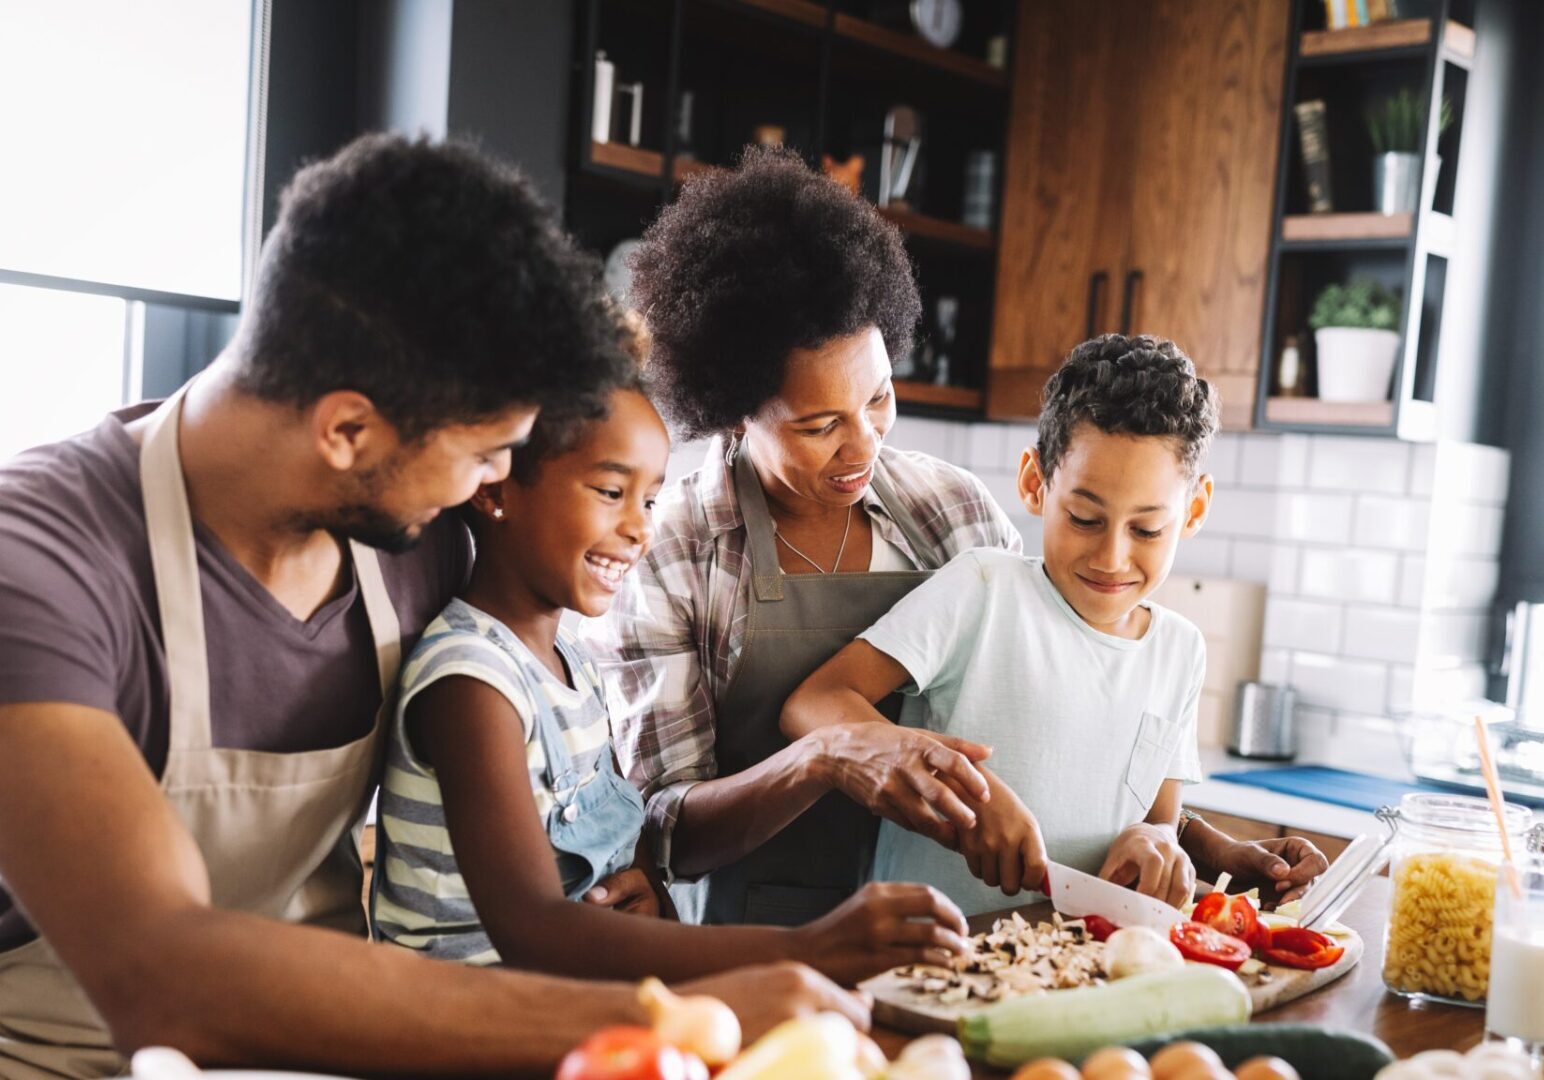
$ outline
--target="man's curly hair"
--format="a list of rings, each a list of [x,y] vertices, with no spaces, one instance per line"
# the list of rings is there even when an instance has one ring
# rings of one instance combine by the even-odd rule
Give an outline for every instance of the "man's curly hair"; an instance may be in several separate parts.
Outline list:
[[[735,171],[696,177],[645,232],[642,246],[633,256],[632,300],[642,312],[652,340],[647,374],[664,417],[685,439],[699,438],[733,429],[780,392],[790,352],[877,327],[892,359],[910,350],[922,306],[899,230],[879,216],[875,209],[830,180],[813,172],[790,150],[748,147]]]
[[[241,386],[261,398],[302,407],[330,392],[346,388],[364,394],[408,442],[449,424],[484,421],[521,404],[536,404],[558,416],[596,415],[610,390],[632,367],[621,322],[601,287],[598,262],[578,251],[522,176],[465,144],[376,134],[359,137],[332,157],[300,169],[282,196],[278,220],[265,245],[238,342]]]
[[[1218,426],[1219,407],[1216,393],[1207,381],[1199,378],[1192,360],[1172,341],[1145,335],[1131,337],[1111,333],[1079,344],[1045,386],[1043,408],[1038,423],[1038,452],[1043,476],[1048,482],[1062,460],[1077,425],[1088,422],[1104,433],[1163,437],[1170,440],[1188,477],[1196,478]]]

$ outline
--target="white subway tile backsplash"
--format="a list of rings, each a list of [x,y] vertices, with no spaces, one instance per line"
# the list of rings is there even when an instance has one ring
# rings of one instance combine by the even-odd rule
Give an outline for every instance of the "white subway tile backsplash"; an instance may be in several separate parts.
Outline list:
[[[1262,650],[1259,679],[1265,683],[1273,685],[1290,685],[1291,654],[1289,650],[1267,647]]]
[[[1259,584],[1269,584],[1272,561],[1274,554],[1274,545],[1268,542],[1244,539],[1234,540],[1231,565],[1231,576],[1236,580],[1251,582]]]
[[[957,440],[965,434],[962,424],[950,421],[910,416],[899,416],[885,439],[886,444],[899,449],[922,452],[950,462],[959,462],[963,455],[957,452]]]
[[[1313,489],[1358,492],[1405,493],[1409,478],[1410,445],[1395,440],[1324,436],[1312,436],[1307,485]]]
[[[1486,613],[1451,613],[1428,613],[1423,621],[1421,644],[1421,662],[1438,667],[1449,667],[1486,660],[1492,618]]]
[[[1415,445],[1412,451],[1411,474],[1409,490],[1412,495],[1430,497],[1433,493],[1435,488],[1437,444],[1425,443]]]
[[[1304,435],[1283,435],[1247,434],[1240,436],[1241,444],[1239,482],[1245,485],[1259,487],[1301,487],[1305,485],[1308,442],[1309,437]]]
[[[1037,427],[1032,424],[1005,424],[1006,454],[1014,469],[1018,468],[1018,463],[1024,451],[1034,447],[1037,442]]]
[[[1300,581],[1301,555],[1302,549],[1294,545],[1283,544],[1274,546],[1268,584],[1271,593],[1287,596],[1295,595],[1299,591]]]
[[[1203,466],[1203,471],[1211,475],[1218,486],[1238,484],[1239,480],[1243,442],[1247,436],[1225,432],[1219,434],[1214,438],[1209,455]]]
[[[1395,601],[1398,589],[1399,557],[1392,553],[1351,550],[1305,548],[1302,553],[1298,587],[1300,595],[1328,599],[1390,604]]]
[[[1407,664],[1415,663],[1418,655],[1422,621],[1420,613],[1400,609],[1351,606],[1346,609],[1344,642],[1340,652],[1344,655],[1361,659],[1382,660]]]
[[[1400,606],[1410,608],[1419,608],[1423,606],[1426,589],[1426,575],[1427,563],[1424,556],[1405,555],[1401,559],[1401,563],[1397,602]]]
[[[1392,664],[1389,668],[1387,702],[1390,710],[1398,710],[1411,706],[1415,701],[1414,686],[1416,667],[1412,664]]]
[[[1433,560],[1428,571],[1424,601],[1426,608],[1436,611],[1457,610],[1486,611],[1494,601],[1499,581],[1499,563],[1493,559],[1452,558]]]
[[[1384,710],[1388,680],[1387,665],[1348,659],[1316,652],[1299,651],[1292,655],[1292,678],[1301,702],[1305,705],[1372,714]]]
[[[1189,576],[1214,577],[1226,578],[1230,576],[1231,541],[1227,538],[1210,536],[1203,532],[1197,535],[1180,541],[1171,572]]]
[[[987,470],[1016,469],[1018,465],[1019,450],[1010,453],[1008,448],[1007,429],[1006,425],[991,423],[976,423],[968,426],[966,437],[966,452],[964,466],[979,473]]]
[[[1267,602],[1263,639],[1266,647],[1341,652],[1343,614],[1344,610],[1341,604],[1271,597]]]
[[[1235,489],[1216,491],[1205,527],[1206,534],[1255,539],[1267,539],[1277,534],[1274,525],[1276,497],[1272,492]]]
[[[1440,499],[1456,499],[1469,502],[1504,504],[1509,486],[1510,454],[1502,449],[1470,443],[1445,442],[1437,444],[1434,483],[1434,496]]]
[[[1353,543],[1359,547],[1396,549],[1410,551],[1426,551],[1432,518],[1432,504],[1425,499],[1372,495],[1357,496]]]
[[[1044,526],[1043,519],[1021,512],[1010,516],[1010,521],[1019,530],[1023,543],[1023,550],[1026,555],[1035,556],[1043,556],[1043,538]]]
[[[1004,511],[1011,517],[1029,516],[1018,494],[1018,473],[1005,470],[974,470],[987,487],[989,492]]]
[[[1275,496],[1274,535],[1280,539],[1342,544],[1350,540],[1355,499],[1352,495],[1334,494],[1284,493]]]
[[[1489,678],[1486,669],[1482,664],[1467,664],[1452,668],[1418,667],[1415,676],[1414,699],[1417,705],[1436,706],[1451,706],[1453,703],[1484,698]]]
[[[1444,500],[1438,504],[1432,519],[1431,551],[1445,555],[1461,555],[1499,557],[1501,550],[1505,521],[1505,506],[1450,503]]]

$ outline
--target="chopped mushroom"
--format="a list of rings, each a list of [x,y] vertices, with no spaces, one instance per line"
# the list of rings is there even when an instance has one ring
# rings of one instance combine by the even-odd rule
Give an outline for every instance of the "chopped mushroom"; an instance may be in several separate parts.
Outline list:
[[[1054,912],[1051,921],[1031,925],[1016,912],[995,922],[990,931],[973,936],[971,954],[955,959],[949,969],[933,965],[914,965],[896,971],[910,991],[949,1006],[974,1001],[991,1002],[1008,997],[1103,983],[1108,979],[1104,945],[1092,940],[1082,919],[1066,920]]]

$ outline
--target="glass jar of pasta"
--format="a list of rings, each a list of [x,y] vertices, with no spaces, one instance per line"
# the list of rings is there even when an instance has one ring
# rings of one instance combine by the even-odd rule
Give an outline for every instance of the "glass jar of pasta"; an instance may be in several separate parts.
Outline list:
[[[1394,831],[1390,847],[1391,905],[1386,931],[1383,979],[1386,986],[1397,994],[1477,1007],[1485,1004],[1489,978],[1492,926],[1497,870],[1503,857],[1495,816],[1486,799],[1430,793],[1404,794],[1397,810],[1385,807],[1377,815]],[[1524,807],[1508,805],[1507,824],[1514,853],[1525,851],[1532,813]]]

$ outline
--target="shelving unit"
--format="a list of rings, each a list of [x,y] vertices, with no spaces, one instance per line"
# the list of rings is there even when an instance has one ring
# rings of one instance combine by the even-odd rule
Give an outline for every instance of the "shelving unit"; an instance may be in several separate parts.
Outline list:
[[[1012,16],[1020,0],[980,0],[966,5],[965,27],[954,49],[939,49],[913,34],[868,20],[871,0],[587,0],[576,39],[573,133],[566,215],[569,227],[585,245],[604,254],[620,241],[637,236],[691,176],[731,165],[757,125],[774,124],[785,129],[784,141],[818,169],[823,154],[842,162],[859,153],[864,157],[864,195],[876,200],[884,113],[894,105],[910,105],[923,116],[920,192],[907,207],[883,206],[879,213],[902,229],[916,268],[926,314],[918,336],[928,338],[940,298],[958,300],[957,336],[950,354],[949,385],[896,377],[897,400],[909,411],[982,414],[995,292],[996,231],[962,224],[966,152],[987,149],[998,156],[994,186],[1000,184],[1008,108],[1009,71],[986,62],[986,38],[999,33],[1012,40]],[[616,67],[617,83],[644,82],[642,146],[593,141],[590,128],[596,50],[604,50]],[[685,93],[693,103],[692,143],[683,145],[676,121]]]
[[[1417,440],[1434,437],[1436,413],[1434,398],[1447,265],[1455,245],[1454,197],[1468,76],[1476,53],[1471,0],[1438,0],[1431,18],[1404,19],[1337,31],[1323,28],[1323,5],[1312,0],[1295,0],[1293,19],[1297,29],[1288,58],[1277,183],[1275,227],[1271,249],[1255,425],[1265,429],[1388,435]],[[1280,356],[1288,338],[1295,338],[1308,370],[1314,370],[1314,338],[1306,323],[1315,296],[1325,285],[1367,276],[1398,292],[1402,303],[1400,342],[1387,401],[1339,403],[1277,393]],[[1376,99],[1407,88],[1428,103],[1419,153],[1423,166],[1415,212],[1383,215],[1373,207],[1372,146],[1365,128],[1365,108]],[[1310,99],[1326,101],[1331,182],[1336,213],[1310,214],[1294,105]],[[1445,133],[1440,127],[1438,102],[1449,99],[1454,123]]]

